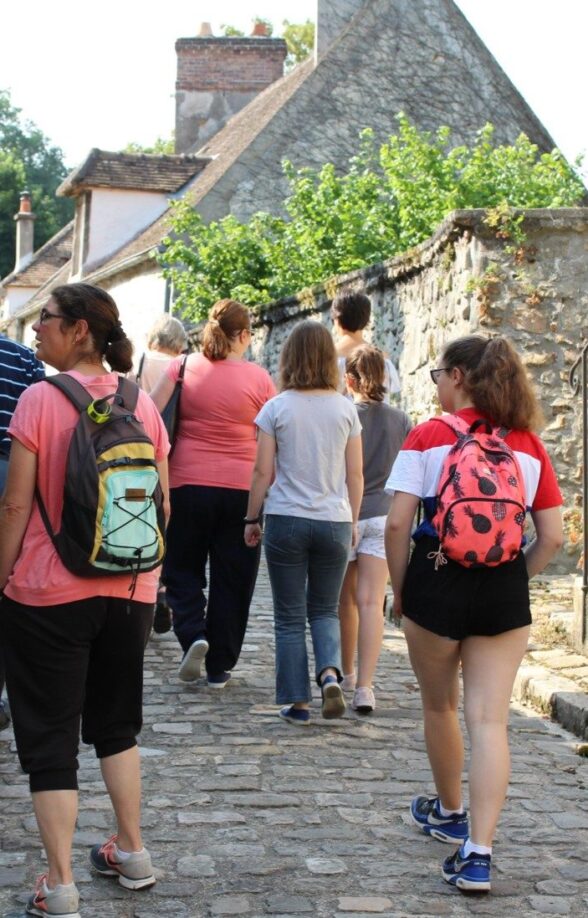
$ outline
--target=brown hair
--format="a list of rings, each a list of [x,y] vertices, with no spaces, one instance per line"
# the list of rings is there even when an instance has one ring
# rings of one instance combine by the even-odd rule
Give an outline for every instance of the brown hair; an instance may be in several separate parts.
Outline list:
[[[345,365],[346,373],[352,376],[356,381],[356,390],[364,397],[372,401],[382,402],[386,391],[384,383],[385,375],[385,362],[383,353],[377,348],[367,345],[363,345],[356,348],[346,360]]]
[[[51,291],[51,295],[58,305],[64,320],[72,324],[81,319],[86,321],[97,353],[107,361],[113,371],[121,373],[128,372],[132,367],[133,344],[124,332],[119,315],[119,311],[113,298],[102,288],[85,283],[74,283],[59,286]]]
[[[204,328],[202,338],[202,351],[205,357],[212,361],[226,359],[231,349],[231,339],[235,338],[244,330],[250,330],[250,315],[247,307],[236,301],[224,299],[216,302],[210,309],[208,321]]]
[[[316,389],[339,389],[339,375],[336,352],[332,337],[327,329],[316,320],[304,320],[296,325],[285,342],[280,355],[280,390],[295,389],[301,390]]]
[[[363,292],[343,291],[334,298],[331,308],[331,316],[332,320],[337,319],[341,328],[348,331],[353,332],[360,330],[366,327],[370,319],[371,313],[371,303],[367,295]]]
[[[520,430],[539,430],[543,423],[542,412],[521,360],[508,339],[502,336],[487,339],[475,334],[455,340],[444,348],[442,362],[446,368],[460,368],[464,375],[464,389],[480,412],[500,426]]]

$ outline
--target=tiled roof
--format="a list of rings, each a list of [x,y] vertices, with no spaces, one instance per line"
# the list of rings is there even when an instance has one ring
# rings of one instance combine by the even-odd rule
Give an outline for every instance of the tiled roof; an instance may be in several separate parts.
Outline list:
[[[32,261],[19,273],[14,272],[2,279],[0,289],[9,285],[21,287],[39,287],[46,283],[66,263],[71,259],[72,252],[74,220],[72,220],[61,229],[39,249],[34,253]]]
[[[196,179],[182,198],[195,206],[213,187],[219,179],[236,161],[251,142],[255,139],[313,71],[314,61],[310,58],[281,79],[270,85],[239,112],[198,152],[210,160],[206,168]],[[150,251],[161,243],[170,230],[170,213],[168,209],[164,214],[100,266],[95,273],[99,274],[118,263]]]
[[[208,161],[205,157],[193,155],[162,155],[109,152],[94,148],[83,163],[69,175],[57,190],[57,195],[74,196],[85,188],[106,187],[132,190],[155,191],[172,193],[177,191],[206,166]]]

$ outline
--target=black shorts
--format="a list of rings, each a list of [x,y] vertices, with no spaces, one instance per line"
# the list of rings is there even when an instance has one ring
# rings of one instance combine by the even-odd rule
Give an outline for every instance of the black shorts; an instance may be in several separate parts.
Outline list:
[[[513,561],[489,568],[467,568],[451,560],[435,570],[435,561],[427,555],[438,550],[439,544],[437,539],[425,536],[416,543],[408,568],[402,594],[403,614],[420,626],[440,636],[461,640],[469,636],[492,636],[530,624],[531,618],[526,562],[522,551]]]

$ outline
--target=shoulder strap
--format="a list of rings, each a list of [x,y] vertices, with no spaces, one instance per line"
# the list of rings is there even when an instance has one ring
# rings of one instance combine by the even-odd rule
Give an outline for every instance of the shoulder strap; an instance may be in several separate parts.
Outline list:
[[[142,353],[140,360],[137,372],[135,381],[138,386],[140,386],[140,380],[145,359],[145,352]]]
[[[92,401],[92,398],[83,385],[67,373],[60,373],[52,376],[48,376],[43,380],[59,389],[74,405],[80,413],[86,410]]]
[[[121,397],[124,408],[131,412],[135,410],[137,404],[139,393],[139,386],[134,382],[120,375],[116,393]]]
[[[182,385],[184,377],[188,355],[186,354],[183,358],[180,368],[177,381]]]
[[[450,415],[448,416],[439,416],[433,419],[442,423],[451,429],[457,437],[467,434],[469,431],[469,425],[463,419],[456,415]]]

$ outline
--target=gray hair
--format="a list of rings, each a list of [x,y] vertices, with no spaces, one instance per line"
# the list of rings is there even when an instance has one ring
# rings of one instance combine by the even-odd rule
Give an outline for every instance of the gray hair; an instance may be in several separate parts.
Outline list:
[[[150,329],[147,335],[147,345],[150,350],[157,350],[164,348],[174,351],[178,354],[187,347],[187,337],[186,332],[181,322],[177,319],[169,315],[165,314],[158,318]]]

